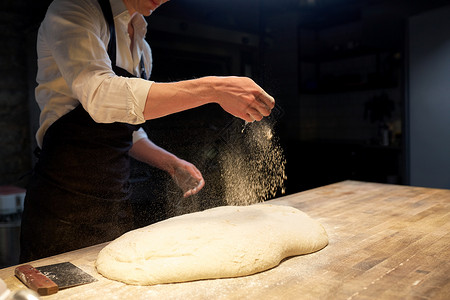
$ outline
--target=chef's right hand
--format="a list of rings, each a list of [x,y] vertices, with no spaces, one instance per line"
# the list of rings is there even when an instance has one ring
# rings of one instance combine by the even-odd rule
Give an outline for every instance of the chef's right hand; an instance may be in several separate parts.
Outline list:
[[[275,105],[275,99],[266,92],[250,78],[244,77],[232,77],[210,77],[216,94],[216,102],[227,112],[248,122],[259,121],[264,117],[270,115],[271,112]]]

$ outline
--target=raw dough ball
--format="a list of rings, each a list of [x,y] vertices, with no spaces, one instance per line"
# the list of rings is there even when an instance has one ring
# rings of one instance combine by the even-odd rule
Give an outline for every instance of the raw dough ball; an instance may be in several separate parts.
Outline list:
[[[97,271],[108,278],[130,284],[143,285],[190,281],[194,280],[243,276],[252,274],[269,269],[279,264],[282,259],[291,256],[309,253],[320,250],[328,244],[328,238],[323,226],[304,213],[292,207],[262,204],[247,206],[223,206],[199,212],[178,216],[126,233],[112,242],[100,251],[96,263]]]

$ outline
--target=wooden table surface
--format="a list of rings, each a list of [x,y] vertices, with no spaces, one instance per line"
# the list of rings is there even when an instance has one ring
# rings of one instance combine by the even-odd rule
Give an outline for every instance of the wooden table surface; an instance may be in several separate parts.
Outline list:
[[[305,212],[322,223],[329,234],[329,245],[321,251],[312,254],[286,259],[278,266],[270,270],[246,277],[149,286],[131,286],[104,278],[95,271],[94,262],[98,253],[105,244],[95,246],[32,262],[33,266],[38,266],[67,261],[71,262],[98,279],[95,283],[63,290],[54,295],[43,297],[43,299],[450,299],[450,190],[444,190],[404,186],[345,181],[273,200],[269,203],[293,206]],[[0,270],[0,276],[12,291],[25,287],[13,275],[14,266]]]

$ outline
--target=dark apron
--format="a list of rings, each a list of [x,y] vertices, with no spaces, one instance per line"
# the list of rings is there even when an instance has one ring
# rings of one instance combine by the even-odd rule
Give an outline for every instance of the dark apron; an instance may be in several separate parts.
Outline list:
[[[130,158],[128,153],[132,145],[132,133],[141,126],[115,122],[110,124],[96,123],[80,104],[79,106],[59,119],[49,127],[44,137],[41,151],[26,194],[21,233],[21,262],[33,260],[109,241],[132,229],[133,225],[132,209],[129,202],[130,194]],[[109,1],[99,0],[106,19],[110,27],[110,41],[108,47],[108,53],[111,59],[114,72],[119,76],[136,77],[115,65],[116,53],[114,23]]]

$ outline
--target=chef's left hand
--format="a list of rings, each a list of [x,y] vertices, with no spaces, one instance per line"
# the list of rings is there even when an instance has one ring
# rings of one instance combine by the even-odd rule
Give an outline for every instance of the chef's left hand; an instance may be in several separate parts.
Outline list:
[[[197,193],[203,188],[205,182],[200,171],[192,164],[182,159],[178,159],[176,166],[174,166],[173,170],[170,174],[175,182],[181,189],[184,197],[188,197]]]

